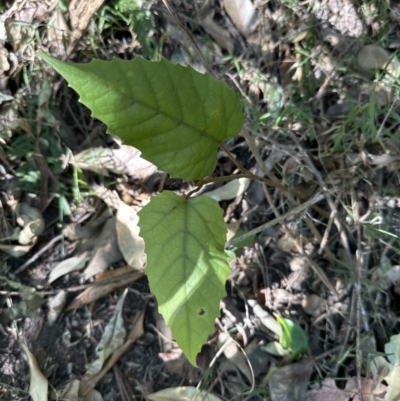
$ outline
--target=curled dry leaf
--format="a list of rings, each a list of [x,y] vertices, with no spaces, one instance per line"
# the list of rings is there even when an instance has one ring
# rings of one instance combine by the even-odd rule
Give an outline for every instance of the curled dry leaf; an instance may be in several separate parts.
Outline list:
[[[208,393],[205,391],[196,389],[195,387],[191,387],[176,387],[162,390],[158,392],[152,394],[146,395],[146,398],[152,401],[221,401],[221,399],[212,394]]]
[[[27,346],[24,342],[21,342],[21,346],[27,358],[30,372],[30,380],[29,393],[33,401],[48,401],[48,396],[47,394],[48,390],[48,382],[46,378],[40,370],[38,366],[37,362],[33,354],[29,350]]]
[[[132,328],[126,341],[123,345],[116,349],[112,354],[106,361],[100,372],[94,375],[86,374],[82,379],[79,391],[79,397],[86,397],[94,388],[97,384],[104,376],[127,351],[144,333],[143,322],[144,324],[145,308],[137,314],[134,320]]]
[[[132,267],[141,270],[146,262],[146,255],[144,251],[145,246],[144,241],[139,235],[140,228],[138,227],[139,218],[134,208],[122,203],[116,215],[116,228],[119,247],[123,255],[126,262]]]
[[[101,234],[97,241],[92,258],[89,263],[84,272],[84,279],[86,280],[100,272],[105,270],[114,263],[122,259],[123,255],[122,255],[118,245],[115,219],[113,216],[105,223],[102,229]]]
[[[254,31],[257,26],[257,20],[256,11],[254,6],[251,0],[224,0],[224,7],[227,13],[241,34],[246,37],[250,35]]]
[[[8,61],[8,50],[4,47],[1,44],[0,47],[0,74],[1,76],[4,72],[9,70],[10,69],[10,65]]]
[[[144,274],[141,272],[134,271],[130,266],[126,266],[107,272],[103,272],[101,278],[90,286],[73,300],[67,308],[66,311],[80,308],[106,296],[110,293],[131,283],[140,279]]]
[[[47,24],[47,37],[50,44],[56,49],[57,53],[61,56],[65,54],[65,42],[70,36],[70,32],[68,26],[60,9],[58,5],[57,5]]]

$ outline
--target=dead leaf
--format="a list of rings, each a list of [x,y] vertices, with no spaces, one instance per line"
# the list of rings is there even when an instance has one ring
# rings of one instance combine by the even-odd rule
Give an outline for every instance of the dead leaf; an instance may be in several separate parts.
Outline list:
[[[360,51],[357,57],[358,62],[359,66],[363,69],[385,69],[390,72],[396,77],[398,77],[400,72],[399,69],[399,61],[396,56],[391,57],[386,50],[379,46],[375,45],[365,45]]]
[[[69,9],[70,19],[71,25],[74,30],[83,31],[86,29],[91,19],[96,12],[101,6],[104,2],[104,0],[94,0],[89,2],[84,0],[72,0],[69,4],[68,11]]]
[[[390,342],[385,345],[385,353],[389,355],[387,357],[393,366],[389,374],[385,378],[385,380],[388,384],[388,389],[384,401],[396,401],[400,400],[400,379],[399,381],[400,373],[400,334],[390,337]]]
[[[313,371],[314,363],[313,359],[310,358],[304,359],[300,362],[284,366],[273,371],[270,375],[268,381],[270,392],[271,401],[304,401],[306,398],[307,389],[312,371]]]
[[[51,271],[48,279],[48,283],[50,284],[59,278],[71,272],[82,269],[86,263],[91,257],[88,252],[84,252],[77,256],[72,257],[65,260],[56,265]]]
[[[227,13],[241,34],[246,37],[250,35],[257,27],[257,17],[255,8],[251,0],[224,0],[224,7]]]
[[[111,354],[124,343],[126,332],[124,325],[124,322],[122,314],[123,310],[123,304],[128,291],[126,288],[124,292],[121,296],[116,306],[114,314],[105,328],[101,339],[96,347],[95,351],[97,358],[91,363],[86,366],[88,376],[89,375],[95,375],[103,368],[104,363]]]
[[[221,399],[212,394],[202,390],[199,390],[194,387],[187,386],[189,387],[175,387],[167,389],[162,390],[152,394],[146,395],[146,398],[152,401],[221,401]]]
[[[48,382],[46,378],[40,370],[38,366],[37,362],[33,354],[29,350],[27,346],[24,342],[21,342],[21,346],[27,358],[30,371],[30,380],[29,393],[33,401],[48,401]]]
[[[81,384],[80,380],[75,379],[69,383],[66,387],[57,393],[58,399],[66,400],[71,401],[103,401],[103,397],[101,395],[98,391],[94,389],[82,400],[78,395],[79,391],[80,384]]]
[[[233,180],[222,186],[214,190],[207,192],[201,194],[212,198],[217,201],[228,200],[233,199],[243,194],[247,189],[250,183],[250,179],[246,178],[240,178],[236,180]]]
[[[274,317],[261,307],[255,300],[250,299],[246,302],[252,307],[254,315],[259,319],[261,324],[267,329],[273,333],[279,338],[280,338],[282,334],[282,330],[281,327]]]
[[[34,244],[30,245],[22,246],[24,245],[4,245],[0,244],[0,250],[3,251],[16,258],[19,258],[23,256],[30,251]]]
[[[125,266],[108,272],[103,272],[102,276],[100,276],[99,280],[89,287],[75,298],[69,305],[66,310],[70,310],[77,309],[94,302],[106,296],[110,293],[119,289],[139,279],[144,276],[144,273],[135,271],[129,266]]]
[[[50,326],[55,323],[64,308],[65,305],[67,300],[67,295],[68,295],[67,291],[62,290],[57,293],[57,294],[53,296],[48,298],[47,302],[48,310],[47,314],[48,322]]]
[[[84,397],[88,395],[94,388],[97,384],[104,376],[127,351],[144,333],[143,325],[146,307],[143,310],[136,315],[132,328],[128,337],[125,343],[120,347],[116,349],[113,353],[106,361],[101,371],[95,375],[90,375],[86,374],[82,379],[79,391],[79,396]]]
[[[30,43],[31,43],[35,34],[35,30],[34,26],[29,24],[18,22],[11,18],[7,18],[5,22],[5,27],[7,35],[9,41],[13,47],[14,51],[18,51],[22,54]]]
[[[10,65],[8,61],[8,50],[4,47],[1,44],[0,47],[0,74],[1,76],[4,72],[9,70],[10,69]]]
[[[126,262],[132,267],[141,270],[146,262],[147,258],[144,250],[145,246],[144,241],[139,235],[140,229],[138,225],[139,218],[135,209],[125,204],[122,203],[116,215],[116,228],[119,247],[123,255]]]
[[[119,175],[124,174],[135,177],[139,179],[146,179],[157,170],[156,166],[144,159],[140,157],[141,153],[139,150],[131,146],[125,145],[121,145],[120,149],[103,148],[99,147],[86,150],[74,156],[71,163],[83,169],[89,170],[108,177],[109,172]]]
[[[207,2],[206,4],[198,14],[199,16],[199,23],[208,34],[211,35],[218,45],[222,48],[228,51],[229,54],[232,54],[234,49],[234,44],[228,31],[215,23],[213,19],[214,17],[215,11],[213,7],[208,7]]]
[[[97,241],[95,249],[91,260],[85,270],[83,275],[85,280],[90,278],[100,272],[105,270],[114,263],[124,258],[119,248],[116,229],[116,220],[114,216],[105,223],[102,229],[101,234]]]
[[[71,35],[67,24],[61,11],[58,5],[53,12],[47,24],[47,37],[49,42],[54,48],[59,56],[65,55],[65,44],[68,39]]]
[[[223,352],[228,361],[234,364],[243,374],[251,384],[253,377],[250,369],[248,360],[235,342],[231,338],[227,333],[221,332],[218,337],[218,345],[220,348],[224,346]]]
[[[16,211],[17,217],[17,222],[23,229],[19,233],[18,238],[18,242],[22,245],[30,245],[35,243],[38,236],[43,233],[45,226],[44,219],[41,212],[37,208],[33,207],[26,203],[23,202],[17,205]]]

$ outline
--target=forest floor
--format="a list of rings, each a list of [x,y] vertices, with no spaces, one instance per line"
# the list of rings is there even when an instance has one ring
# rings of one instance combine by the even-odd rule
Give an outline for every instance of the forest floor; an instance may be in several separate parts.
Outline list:
[[[237,400],[302,401],[399,400],[400,388],[400,161],[400,62],[397,56],[400,45],[400,8],[395,1],[339,0],[240,0],[95,0],[5,0],[0,13],[0,400],[147,400]],[[246,120],[240,134],[223,145],[243,167],[266,181],[243,180],[208,184],[200,190],[220,202],[230,241],[254,229],[256,233],[228,248],[235,252],[215,328],[197,358],[198,368],[191,365],[177,345],[158,310],[144,271],[132,268],[130,249],[132,219],[150,198],[165,190],[186,194],[194,187],[161,171],[143,159],[136,149],[125,145],[83,106],[65,80],[38,56],[39,49],[58,59],[86,63],[95,58],[109,61],[114,57],[132,61],[137,55],[156,62],[162,57],[204,73],[207,68],[240,95]],[[282,316],[295,323],[295,333],[286,334],[294,347],[304,348],[301,356],[292,356],[275,316]],[[238,174],[237,165],[221,150],[213,177]],[[166,4],[175,9],[175,16],[167,10]]]

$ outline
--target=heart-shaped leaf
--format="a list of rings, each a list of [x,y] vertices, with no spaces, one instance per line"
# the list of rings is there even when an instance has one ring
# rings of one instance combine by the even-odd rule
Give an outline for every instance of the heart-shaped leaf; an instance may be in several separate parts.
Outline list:
[[[144,240],[148,263],[146,270],[152,293],[156,296],[160,312],[171,329],[175,339],[191,363],[196,366],[196,356],[214,328],[214,322],[219,313],[219,301],[225,294],[225,281],[230,272],[224,247],[226,239],[226,228],[223,218],[223,211],[215,200],[201,196],[187,200],[167,190],[152,199],[139,213],[140,234]]]
[[[143,157],[174,177],[179,177],[186,181],[199,180],[211,174],[216,165],[218,144],[240,133],[243,123],[243,116],[239,96],[222,81],[218,81],[209,75],[196,72],[193,68],[174,64],[164,59],[158,62],[151,62],[138,57],[131,61],[116,59],[109,61],[94,60],[88,64],[73,64],[60,61],[40,52],[41,57],[60,73],[80,96],[80,101],[92,110],[93,116],[107,124],[109,132],[122,138],[126,143],[140,149]]]

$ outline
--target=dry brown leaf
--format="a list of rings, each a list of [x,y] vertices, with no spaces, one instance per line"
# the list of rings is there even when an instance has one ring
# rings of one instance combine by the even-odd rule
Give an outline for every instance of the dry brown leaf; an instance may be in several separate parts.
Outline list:
[[[109,272],[106,272],[107,274],[102,275],[99,281],[90,286],[73,300],[67,308],[66,311],[80,308],[85,305],[92,303],[106,296],[110,293],[131,283],[140,279],[144,274],[140,272],[133,271],[133,269],[129,267],[122,267]]]
[[[261,307],[255,300],[250,299],[246,302],[252,307],[254,315],[259,319],[261,324],[267,329],[273,333],[279,338],[280,338],[282,334],[282,330],[281,327],[274,317]]]
[[[106,326],[103,332],[102,337],[95,350],[96,355],[96,359],[86,366],[86,373],[89,375],[94,375],[99,373],[108,357],[118,348],[123,345],[126,334],[126,330],[124,326],[124,322],[122,314],[124,301],[128,290],[126,289],[118,301],[115,309],[115,313]]]
[[[84,252],[77,256],[72,257],[65,260],[56,265],[51,271],[48,279],[48,283],[50,284],[59,278],[73,271],[79,270],[83,268],[88,260],[90,260],[90,256],[89,256],[88,252]]]
[[[75,30],[83,32],[87,27],[91,19],[98,9],[101,7],[105,0],[94,0],[90,1],[82,0],[72,0],[69,4],[68,10],[69,10],[71,26]]]
[[[146,307],[143,310],[136,315],[131,331],[125,343],[120,347],[114,351],[112,355],[108,358],[103,367],[101,371],[95,375],[90,375],[86,374],[82,379],[79,391],[79,397],[86,397],[94,388],[97,384],[104,376],[127,351],[144,333],[143,325]]]
[[[67,300],[67,295],[68,295],[67,291],[62,290],[52,297],[49,297],[47,301],[47,305],[48,309],[47,316],[48,322],[50,326],[55,323],[64,308],[65,305]]]
[[[24,342],[21,342],[21,346],[27,358],[30,372],[30,380],[29,393],[33,401],[48,401],[48,383],[47,379],[40,370],[38,366],[37,362],[33,354],[29,350],[27,346]]]
[[[22,54],[31,42],[35,34],[35,29],[33,25],[27,24],[23,24],[10,18],[5,21],[5,27],[7,34],[8,41],[10,42],[13,47],[14,51],[17,51]]]
[[[227,13],[242,35],[246,37],[250,35],[257,27],[257,17],[255,8],[251,0],[224,0],[224,7]]]
[[[100,272],[105,270],[114,263],[122,259],[123,256],[119,248],[118,243],[115,220],[114,216],[105,223],[102,229],[101,234],[97,241],[93,256],[85,270],[83,275],[85,280],[90,278]]]
[[[305,400],[310,377],[314,366],[314,360],[310,358],[308,359],[304,359],[300,362],[284,366],[275,370],[269,375],[268,384],[269,385],[271,401],[303,401]]]
[[[139,236],[140,229],[138,225],[139,218],[135,209],[125,204],[122,203],[116,215],[116,228],[119,247],[123,255],[126,262],[132,267],[141,270],[146,262],[147,258],[144,251],[145,247],[144,240]]]

